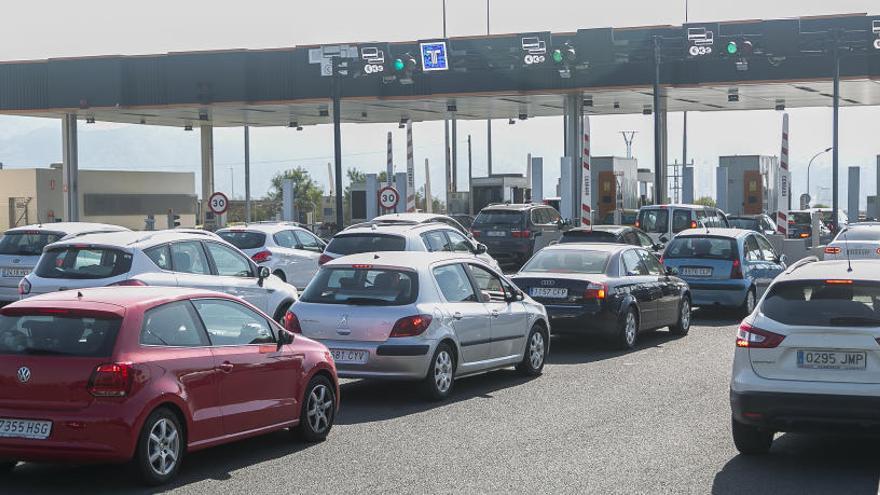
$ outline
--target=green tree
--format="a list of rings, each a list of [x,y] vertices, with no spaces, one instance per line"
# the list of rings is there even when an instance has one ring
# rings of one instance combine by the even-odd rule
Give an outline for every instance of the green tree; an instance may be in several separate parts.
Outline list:
[[[316,217],[320,216],[323,193],[322,189],[310,176],[309,172],[300,166],[283,172],[276,173],[271,182],[271,186],[268,192],[268,199],[277,205],[276,207],[280,208],[282,200],[282,182],[288,178],[293,181],[294,199],[294,206],[297,212],[304,214],[310,212],[316,212]]]
[[[716,207],[717,205],[716,200],[709,196],[703,196],[694,200],[694,204],[710,207]]]

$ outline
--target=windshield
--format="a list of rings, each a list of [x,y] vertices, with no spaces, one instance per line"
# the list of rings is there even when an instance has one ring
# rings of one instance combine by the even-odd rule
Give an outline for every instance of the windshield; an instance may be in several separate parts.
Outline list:
[[[5,255],[34,256],[38,256],[42,254],[43,248],[47,245],[57,241],[63,237],[63,234],[47,232],[33,231],[19,231],[17,232],[8,232],[0,238],[0,254]]]
[[[343,255],[347,255],[368,252],[395,251],[406,251],[406,241],[404,237],[394,235],[378,234],[349,234],[347,235],[338,235],[331,240],[326,249],[327,252]]]
[[[617,243],[618,241],[617,236],[613,233],[602,231],[582,231],[578,230],[565,232],[559,242],[560,243],[583,243],[588,242],[611,243]]]
[[[876,241],[880,240],[880,227],[858,227],[843,230],[837,237],[836,241],[860,241]]]
[[[510,210],[491,210],[480,212],[473,222],[474,227],[490,225],[513,226],[521,226],[522,223],[525,216],[522,212]]]
[[[731,228],[737,228],[749,230],[758,230],[759,224],[758,219],[754,218],[732,217],[727,217]]]
[[[639,212],[639,226],[644,232],[662,234],[668,232],[668,218],[669,214],[667,209],[644,209]]]
[[[265,244],[266,234],[258,232],[240,231],[225,231],[217,233],[220,237],[241,250],[262,248]]]
[[[664,254],[664,259],[687,258],[708,259],[733,260],[737,258],[737,252],[735,240],[729,238],[688,236],[689,237],[676,237],[669,243]]]
[[[107,357],[111,355],[122,319],[117,318],[104,318],[46,315],[30,315],[4,316],[0,315],[0,355],[51,355],[89,357]]]
[[[802,225],[811,225],[811,214],[808,212],[791,212],[789,215],[789,220],[795,224]]]
[[[418,291],[418,281],[416,273],[402,270],[343,267],[321,269],[302,295],[299,301],[311,303],[395,306],[412,304],[416,300]]]
[[[761,306],[761,312],[767,317],[787,325],[814,326],[857,326],[880,327],[880,283],[845,280],[802,280],[777,283],[773,286]]]
[[[578,249],[546,249],[541,251],[528,261],[521,272],[557,273],[605,274],[610,255],[609,252]]]
[[[48,250],[41,258],[35,270],[36,275],[43,278],[66,279],[97,279],[113,277],[126,273],[131,269],[132,255],[116,249],[95,247],[66,246]]]

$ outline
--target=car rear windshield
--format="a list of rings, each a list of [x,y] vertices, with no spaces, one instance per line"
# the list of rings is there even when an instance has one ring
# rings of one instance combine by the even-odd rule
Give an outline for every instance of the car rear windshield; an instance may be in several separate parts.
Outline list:
[[[64,279],[98,279],[114,277],[131,271],[132,255],[117,249],[96,247],[65,246],[48,250],[41,258],[35,270],[36,275],[43,278]]]
[[[8,232],[0,238],[0,254],[5,255],[32,256],[38,256],[42,254],[43,248],[47,245],[57,241],[63,237],[63,234],[37,231],[20,231],[16,232]]]
[[[836,240],[839,242],[845,241],[876,241],[880,240],[880,227],[858,227],[854,228],[846,229],[839,234]]]
[[[776,283],[770,290],[761,306],[761,312],[767,317],[784,324],[804,326],[861,326],[876,327],[880,326],[880,283],[846,280],[800,280]]]
[[[310,303],[394,306],[412,304],[416,300],[418,292],[418,280],[416,272],[392,269],[339,267],[321,269],[302,295],[300,301]]]
[[[580,243],[589,242],[610,243],[614,243],[618,242],[616,235],[612,233],[603,231],[569,231],[564,233],[558,243]]]
[[[727,217],[731,228],[737,228],[749,230],[758,230],[759,225],[758,223],[758,219],[750,218],[745,218]]]
[[[737,251],[734,239],[720,237],[698,236],[690,236],[686,237],[676,237],[669,243],[663,257],[669,259],[682,258],[733,260],[737,258]]]
[[[668,232],[668,221],[669,213],[667,209],[644,209],[639,212],[639,226],[644,232],[663,234]]]
[[[802,225],[811,225],[811,214],[808,212],[793,212],[789,214],[789,220],[795,224]]]
[[[524,212],[513,210],[491,210],[480,212],[473,222],[474,227],[495,225],[506,226],[521,226],[525,217]]]
[[[393,251],[404,251],[406,247],[406,241],[404,237],[394,235],[380,234],[349,234],[347,235],[338,235],[331,240],[326,249],[327,252],[343,255],[347,255],[368,252]]]
[[[638,212],[634,211],[621,211],[621,216],[620,225],[634,225],[637,220],[638,216]],[[611,225],[615,224],[615,211],[609,212],[602,218],[601,224]]]
[[[225,240],[241,250],[262,248],[265,244],[266,238],[266,234],[258,232],[240,231],[225,231],[218,234],[221,238]]]
[[[528,261],[521,271],[526,272],[553,273],[569,273],[600,274],[605,273],[610,256],[609,252],[577,249],[546,249],[541,251]]]
[[[122,320],[118,318],[107,318],[47,315],[22,315],[10,316],[0,315],[0,355],[47,355],[89,357],[107,357],[111,355]]]

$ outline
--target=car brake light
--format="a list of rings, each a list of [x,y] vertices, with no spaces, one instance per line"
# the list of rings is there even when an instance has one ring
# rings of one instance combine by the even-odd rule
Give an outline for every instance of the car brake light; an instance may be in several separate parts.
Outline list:
[[[110,364],[101,364],[93,372],[88,385],[88,390],[91,395],[98,397],[123,397],[129,392],[132,380],[131,365],[127,363],[114,363]]]
[[[804,232],[799,234],[799,237],[803,239],[804,238],[808,238],[812,234]]]
[[[301,334],[302,330],[298,319],[296,315],[291,311],[287,311],[284,316],[283,320],[284,324],[284,328],[289,331],[296,334]]]
[[[333,258],[325,254],[321,254],[318,261],[319,265],[322,265],[328,262],[333,260]]]
[[[695,229],[696,229],[698,225],[696,221],[692,220],[690,223],[690,228]]]
[[[408,337],[420,335],[429,327],[433,319],[431,315],[424,314],[422,315],[417,315],[400,318],[394,325],[391,332],[390,337]]]
[[[730,279],[743,279],[743,273],[741,267],[740,261],[738,259],[734,259],[731,270]]]
[[[21,295],[25,295],[31,293],[32,286],[30,282],[26,278],[22,278],[18,285],[18,293]]]
[[[824,253],[827,254],[833,254],[835,255],[840,253],[841,249],[838,247],[829,246],[824,248]]]
[[[471,234],[472,234],[474,238],[479,238],[481,235],[481,231],[477,230],[471,229]]]
[[[147,286],[148,284],[140,280],[134,279],[123,280],[109,285],[110,286]]]
[[[640,228],[640,221],[638,220],[636,220],[634,224],[634,225],[636,228]]]
[[[853,280],[849,279],[832,279],[828,280],[825,280],[825,284],[830,285],[851,285],[853,284]]]
[[[256,253],[252,256],[252,260],[257,263],[262,263],[271,260],[271,252],[267,250],[263,250]]]
[[[352,268],[357,269],[365,269],[367,270],[372,269],[373,265],[371,264],[354,264],[353,263]]]
[[[785,336],[781,335],[754,327],[747,323],[742,323],[737,331],[736,342],[736,347],[749,348],[775,348],[784,340]]]
[[[605,300],[607,293],[607,285],[603,283],[589,283],[583,295],[583,300]]]
[[[511,236],[514,238],[530,238],[531,236],[531,231],[527,230],[515,230],[511,232]]]

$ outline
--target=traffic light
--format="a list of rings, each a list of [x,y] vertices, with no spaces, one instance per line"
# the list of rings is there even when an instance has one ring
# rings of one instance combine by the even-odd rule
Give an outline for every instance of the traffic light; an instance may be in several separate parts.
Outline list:
[[[418,68],[418,60],[409,53],[407,53],[394,59],[392,63],[392,67],[399,80],[402,84],[408,84],[412,83],[412,75]]]
[[[570,68],[577,61],[577,54],[576,50],[572,44],[566,41],[565,43],[553,49],[550,55],[551,60],[558,68],[560,76],[564,78],[570,78],[571,76]]]
[[[754,51],[754,45],[752,41],[745,39],[737,39],[728,41],[725,48],[726,54],[730,56],[746,57],[752,55]]]

